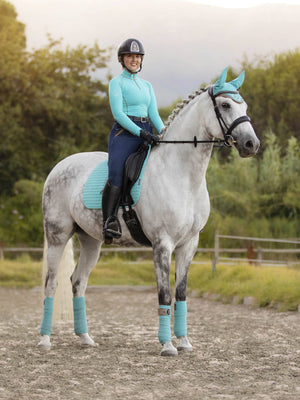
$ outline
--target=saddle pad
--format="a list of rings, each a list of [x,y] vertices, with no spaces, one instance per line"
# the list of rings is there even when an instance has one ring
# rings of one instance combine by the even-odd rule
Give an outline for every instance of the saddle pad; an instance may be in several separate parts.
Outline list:
[[[91,209],[102,209],[102,193],[105,185],[108,178],[108,165],[107,160],[98,164],[91,173],[88,178],[85,184],[83,195],[83,202],[85,207]],[[145,160],[139,177],[133,186],[131,190],[131,194],[133,201],[133,207],[138,202],[140,194],[142,181],[147,161],[150,153],[150,148],[147,155]]]

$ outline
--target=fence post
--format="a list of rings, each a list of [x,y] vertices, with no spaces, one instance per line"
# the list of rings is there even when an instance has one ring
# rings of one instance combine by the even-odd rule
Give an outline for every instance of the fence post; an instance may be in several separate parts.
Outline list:
[[[257,261],[257,266],[261,266],[262,260],[262,251],[261,247],[258,247],[257,252],[257,259],[258,263]]]
[[[216,271],[216,266],[218,261],[219,253],[219,238],[218,231],[216,228],[215,232],[214,241],[214,259],[212,261],[212,270],[215,271]]]

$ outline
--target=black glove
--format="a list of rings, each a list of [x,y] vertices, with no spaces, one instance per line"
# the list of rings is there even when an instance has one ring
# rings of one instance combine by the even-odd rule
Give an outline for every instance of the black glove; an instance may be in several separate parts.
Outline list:
[[[144,140],[149,144],[152,146],[154,146],[159,142],[159,138],[155,135],[154,134],[144,130],[141,130],[140,133],[140,137]]]

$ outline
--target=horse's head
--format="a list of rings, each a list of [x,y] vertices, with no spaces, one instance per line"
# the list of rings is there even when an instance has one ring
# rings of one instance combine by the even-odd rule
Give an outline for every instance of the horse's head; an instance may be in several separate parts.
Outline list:
[[[246,115],[247,105],[241,96],[238,91],[244,81],[245,73],[244,71],[235,79],[230,82],[226,82],[227,72],[228,68],[226,68],[214,85],[209,87],[208,92],[213,102],[216,116],[219,123],[219,136],[223,137],[227,146],[235,146],[237,149],[241,157],[250,157],[256,154],[260,146],[260,142],[256,135],[251,123],[250,118]]]

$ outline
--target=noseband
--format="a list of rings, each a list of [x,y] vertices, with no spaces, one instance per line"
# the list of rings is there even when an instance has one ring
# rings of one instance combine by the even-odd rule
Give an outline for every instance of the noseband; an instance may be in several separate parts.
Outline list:
[[[213,86],[209,86],[208,92],[212,100],[214,107],[215,113],[222,131],[224,139],[224,145],[228,147],[230,147],[236,142],[231,134],[235,127],[244,122],[251,122],[251,119],[246,115],[240,117],[236,119],[232,122],[230,126],[228,126],[224,120],[216,102],[216,97],[213,93]],[[220,92],[216,95],[225,94],[236,94],[236,92],[230,91],[222,91],[224,92]]]

